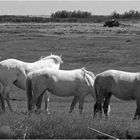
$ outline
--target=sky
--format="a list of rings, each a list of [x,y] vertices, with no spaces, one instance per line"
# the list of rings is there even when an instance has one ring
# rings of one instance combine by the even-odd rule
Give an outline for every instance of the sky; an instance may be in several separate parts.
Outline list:
[[[113,1],[100,0],[96,1],[92,0],[88,1],[84,0],[64,0],[66,1],[58,0],[53,0],[49,1],[47,0],[41,1],[27,0],[29,1],[19,0],[14,1],[12,0],[4,0],[2,1],[0,0],[0,15],[50,15],[55,12],[59,10],[66,10],[68,11],[79,10],[91,12],[94,15],[108,15],[112,13],[113,11],[117,11],[119,13],[123,13],[126,11],[132,10],[136,10],[140,11],[140,0],[134,1],[130,0],[126,0],[120,1],[122,0],[115,1],[111,0]]]

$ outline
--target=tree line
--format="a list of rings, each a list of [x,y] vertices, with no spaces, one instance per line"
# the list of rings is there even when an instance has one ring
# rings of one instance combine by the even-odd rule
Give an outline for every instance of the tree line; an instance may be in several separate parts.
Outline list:
[[[58,11],[54,13],[51,14],[51,18],[91,18],[92,16],[93,15],[89,12],[85,11],[71,11],[61,10],[63,11]]]
[[[115,11],[111,14],[112,18],[115,18],[120,19],[118,18],[125,19],[138,18],[140,18],[140,12],[136,10],[137,11],[133,10],[129,10],[131,11],[125,12],[122,14],[120,14],[116,11]]]
[[[0,21],[1,23],[6,22],[35,22],[39,23],[52,22],[101,22],[112,18],[119,19],[140,19],[140,13],[139,11],[131,10],[127,12],[120,14],[119,13],[115,11],[111,14],[107,16],[101,15],[92,15],[91,12],[83,11],[69,11],[63,10],[61,11],[57,11],[51,14],[50,17],[29,16],[25,16],[7,15],[1,15],[0,17]]]

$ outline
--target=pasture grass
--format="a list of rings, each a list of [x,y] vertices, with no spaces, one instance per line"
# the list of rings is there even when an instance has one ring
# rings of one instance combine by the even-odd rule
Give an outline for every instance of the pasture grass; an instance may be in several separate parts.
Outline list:
[[[102,24],[80,23],[58,23],[36,24],[31,23],[11,24],[8,23],[4,24],[0,24],[0,59],[3,60],[9,58],[15,58],[21,60],[30,62],[37,61],[41,56],[45,56],[51,53],[60,55],[61,53],[65,64],[62,64],[61,69],[71,69],[80,68],[84,66],[96,74],[108,69],[118,69],[128,71],[139,71],[140,67],[140,39],[139,32],[140,34],[139,22],[135,22],[135,24],[127,22],[125,27],[106,28],[102,27]],[[6,114],[0,114],[0,126],[5,125],[10,126],[13,134],[13,137],[18,139],[27,138],[48,138],[52,139],[56,138],[65,139],[71,139],[76,138],[81,139],[108,138],[98,133],[90,130],[87,127],[91,127],[105,133],[109,134],[118,138],[140,138],[140,125],[139,121],[132,121],[136,107],[135,102],[124,102],[113,98],[111,101],[111,107],[110,118],[107,120],[103,119],[101,122],[93,117],[93,109],[94,101],[89,97],[86,98],[84,106],[83,114],[79,115],[77,105],[72,114],[68,113],[69,108],[72,98],[59,98],[51,95],[50,106],[51,115],[47,115],[45,111],[38,114],[35,113],[30,115],[27,114],[26,97],[25,92],[14,87],[11,93],[11,100],[14,110],[11,114],[8,110]]]
[[[88,100],[84,105],[83,115],[79,115],[78,110],[78,106],[76,106],[75,110],[70,114],[68,113],[70,102],[70,101],[66,103],[64,102],[56,102],[52,101],[50,104],[51,113],[49,116],[44,110],[40,113],[33,113],[29,114],[28,115],[26,111],[20,111],[20,110],[12,112],[13,113],[8,112],[5,114],[1,114],[1,118],[0,125],[6,125],[10,126],[13,136],[13,138],[22,139],[25,134],[25,138],[32,139],[30,138],[47,139],[76,139],[74,138],[83,139],[87,139],[110,138],[89,129],[87,128],[89,127],[93,128],[102,132],[113,136],[120,139],[133,138],[140,138],[140,129],[139,131],[140,126],[139,121],[134,121],[132,120],[134,111],[135,109],[135,103],[133,102],[130,103],[126,102],[122,102],[115,99],[113,99],[111,103],[111,107],[110,118],[106,121],[104,117],[101,121],[93,117],[93,104],[94,102],[90,99],[88,99]],[[61,106],[64,105],[65,107]]]

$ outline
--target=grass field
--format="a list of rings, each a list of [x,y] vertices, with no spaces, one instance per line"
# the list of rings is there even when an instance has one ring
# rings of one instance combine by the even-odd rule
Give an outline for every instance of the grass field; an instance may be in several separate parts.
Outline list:
[[[41,56],[45,56],[51,53],[54,54],[61,55],[64,62],[61,67],[61,69],[74,69],[84,67],[96,74],[108,69],[116,69],[135,72],[140,70],[140,29],[139,22],[135,21],[136,22],[125,22],[126,26],[111,28],[106,28],[102,27],[102,24],[84,23],[48,23],[42,24],[28,23],[14,24],[8,23],[4,24],[0,24],[0,61],[9,58],[15,58],[24,61],[32,62],[38,60]],[[94,100],[89,96],[86,97],[83,113],[80,117],[78,110],[78,105],[72,114],[68,113],[69,108],[72,98],[63,98],[52,96],[51,95],[50,106],[51,115],[47,115],[45,111],[39,114],[35,114],[27,115],[26,98],[25,91],[13,87],[11,94],[11,101],[14,109],[13,113],[8,112],[5,114],[1,114],[0,125],[9,125],[15,138],[22,138],[26,135],[26,138],[65,138],[69,139],[74,138],[84,139],[91,138],[108,138],[100,134],[89,130],[88,127],[91,127],[103,132],[119,138],[140,138],[140,125],[139,121],[132,121],[136,106],[134,101],[127,102],[121,101],[113,97],[111,101],[111,111],[109,120],[101,122],[93,118],[93,110]]]

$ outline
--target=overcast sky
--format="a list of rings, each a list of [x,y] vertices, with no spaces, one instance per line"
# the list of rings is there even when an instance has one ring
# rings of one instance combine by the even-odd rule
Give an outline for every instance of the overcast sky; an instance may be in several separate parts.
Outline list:
[[[60,10],[79,10],[88,11],[92,13],[92,14],[101,15],[106,15],[110,14],[115,10],[120,13],[122,13],[131,9],[140,11],[140,1],[130,1],[125,0],[121,1],[122,0],[116,1],[107,1],[103,0],[93,1],[88,1],[80,0],[74,1],[67,0],[63,1],[59,0],[53,0],[49,1],[45,0],[43,1],[35,0],[37,1],[29,0],[31,1],[17,0],[16,1],[10,0],[4,0],[2,1],[0,0],[0,15],[49,15],[54,12]]]

